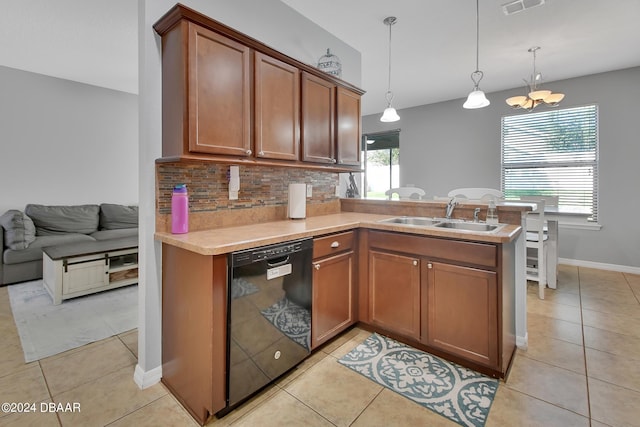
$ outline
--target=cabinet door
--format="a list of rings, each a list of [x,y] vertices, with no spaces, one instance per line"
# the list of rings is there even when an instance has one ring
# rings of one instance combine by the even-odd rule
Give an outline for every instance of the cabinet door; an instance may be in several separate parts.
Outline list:
[[[422,292],[424,297],[423,306],[423,334],[422,341],[431,346],[493,368],[498,367],[498,344],[497,281],[496,273],[477,269],[435,262],[429,263],[422,261],[426,266],[426,292]]]
[[[255,144],[256,156],[261,158],[295,160],[299,160],[299,107],[300,103],[299,72],[297,68],[265,55],[256,52],[255,57]]]
[[[77,292],[82,292],[108,285],[107,267],[104,259],[100,259],[93,261],[88,261],[65,264],[62,283],[62,291],[63,295],[68,295]]]
[[[301,135],[302,153],[302,161],[325,163],[335,163],[335,140],[334,131],[335,109],[335,84],[307,73],[302,73],[302,131]]]
[[[389,331],[420,340],[420,262],[418,258],[370,250],[369,255],[369,309],[370,323],[381,327]]]
[[[337,160],[339,164],[346,165],[360,165],[361,147],[361,118],[360,95],[347,89],[339,87],[337,90],[337,110],[336,114],[337,140]]]
[[[312,348],[316,347],[333,337],[355,322],[354,271],[354,252],[348,252],[314,262],[313,281],[312,330]]]
[[[250,155],[250,118],[251,112],[250,81],[250,49],[223,36],[190,23],[189,28],[188,69],[188,89],[189,151],[201,153],[235,155],[245,156]]]

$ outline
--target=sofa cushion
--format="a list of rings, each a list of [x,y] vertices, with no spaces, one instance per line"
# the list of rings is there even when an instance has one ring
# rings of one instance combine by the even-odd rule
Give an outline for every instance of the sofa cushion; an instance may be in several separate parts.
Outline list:
[[[100,205],[100,229],[103,230],[138,228],[138,206],[129,206],[114,204],[107,204],[105,203]]]
[[[122,229],[105,230],[101,230],[90,234],[90,236],[99,241],[132,236],[138,236],[138,228],[120,228]]]
[[[18,210],[9,210],[0,217],[0,224],[4,230],[4,241],[5,246],[13,250],[22,250],[27,248],[35,239],[36,230],[33,221],[25,214]]]
[[[99,219],[99,205],[53,206],[49,206],[32,204],[28,204],[25,209],[25,213],[33,220],[36,228],[36,236],[58,235],[68,233],[74,233],[89,234],[98,230]]]
[[[45,236],[37,236],[34,242],[29,245],[29,247],[23,250],[16,250],[8,249],[3,252],[3,260],[5,264],[15,264],[37,260],[42,260],[42,249],[45,247],[74,243],[92,241],[96,240],[86,234],[72,233],[55,235]]]

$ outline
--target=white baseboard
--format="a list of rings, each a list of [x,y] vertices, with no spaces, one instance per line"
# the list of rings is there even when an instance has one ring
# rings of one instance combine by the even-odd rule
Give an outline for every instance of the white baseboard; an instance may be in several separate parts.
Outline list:
[[[526,332],[524,337],[520,336],[516,336],[516,347],[517,347],[523,350],[527,350],[528,346],[528,332]]]
[[[581,267],[591,268],[627,273],[636,274],[640,274],[640,267],[627,266],[614,264],[603,263],[581,260],[570,259],[562,258],[558,259],[559,264],[563,264]]]
[[[148,371],[144,371],[138,363],[135,368],[134,377],[134,381],[140,389],[144,389],[149,387],[161,381],[162,375],[162,365]]]

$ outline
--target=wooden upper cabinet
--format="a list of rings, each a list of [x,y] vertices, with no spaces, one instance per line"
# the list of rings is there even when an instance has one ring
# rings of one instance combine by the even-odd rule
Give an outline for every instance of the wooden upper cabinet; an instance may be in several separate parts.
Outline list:
[[[219,34],[189,22],[188,65],[188,83],[189,152],[246,156],[251,154],[251,144],[250,123],[251,115],[250,56],[251,50],[247,47]]]
[[[301,77],[302,81],[302,127],[301,140],[303,161],[323,163],[335,163],[335,133],[334,129],[335,113],[335,91],[336,85],[331,82],[303,72]]]
[[[204,160],[227,163],[241,160],[247,164],[303,167],[330,170],[329,165],[334,164],[333,171],[342,172],[359,169],[360,97],[362,90],[271,48],[252,38],[181,4],[177,4],[153,25],[162,40],[162,156],[168,160]]]
[[[338,164],[356,166],[360,165],[361,149],[361,96],[357,93],[342,87],[337,87],[336,133],[337,137],[337,160]]]
[[[255,52],[255,121],[254,125],[256,157],[272,159],[299,160],[299,148],[300,122],[299,118],[300,104],[300,83],[299,70],[295,67],[263,54]]]

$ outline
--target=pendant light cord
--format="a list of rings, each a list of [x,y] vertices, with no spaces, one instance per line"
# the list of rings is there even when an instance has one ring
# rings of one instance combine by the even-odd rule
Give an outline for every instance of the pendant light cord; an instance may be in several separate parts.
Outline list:
[[[476,72],[479,71],[479,0],[476,0]]]
[[[391,72],[391,25],[392,27],[394,21],[393,20],[389,20],[388,27],[389,25],[389,36],[388,57],[388,91],[386,92],[390,92]]]
[[[388,107],[391,106],[391,102],[393,98],[393,95],[391,91],[391,27],[396,21],[396,17],[388,17],[384,19],[383,23],[389,26],[389,35],[388,58],[388,89],[385,95],[387,101]]]

